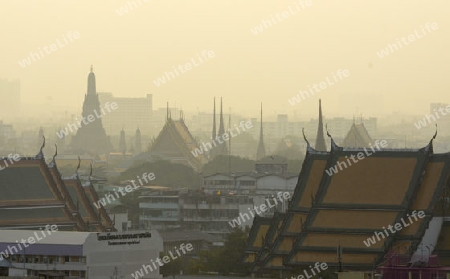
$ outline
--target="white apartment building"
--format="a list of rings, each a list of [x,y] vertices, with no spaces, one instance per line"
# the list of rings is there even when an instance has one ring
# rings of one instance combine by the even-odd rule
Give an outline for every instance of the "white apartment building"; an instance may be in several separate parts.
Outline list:
[[[8,252],[9,256],[3,261],[8,261],[9,276],[35,276],[41,278],[68,278],[72,279],[79,278],[99,279],[122,278],[131,278],[131,274],[142,268],[142,264],[149,265],[151,259],[156,260],[163,249],[163,240],[157,231],[137,231],[102,233],[56,231],[42,239],[41,231],[36,232],[40,239],[27,243],[28,238],[35,237],[35,232],[30,230],[0,230],[0,253]],[[158,269],[147,274],[144,278],[162,278]],[[23,238],[28,247],[24,247],[20,242]],[[21,246],[17,247],[17,240]]]

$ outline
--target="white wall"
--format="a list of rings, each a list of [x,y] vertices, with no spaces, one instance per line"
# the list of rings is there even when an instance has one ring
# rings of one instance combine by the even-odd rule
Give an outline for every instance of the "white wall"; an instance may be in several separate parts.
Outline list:
[[[151,260],[155,261],[159,256],[160,252],[163,251],[163,242],[162,238],[157,231],[151,230],[151,238],[118,239],[108,240],[98,240],[96,233],[92,233],[86,240],[83,246],[83,254],[86,258],[88,278],[93,279],[109,279],[113,275],[114,267],[117,267],[118,273],[118,278],[132,278],[131,274],[134,274],[136,270],[140,270],[145,265],[151,265]],[[159,268],[141,278],[161,278]],[[143,233],[147,231],[129,231],[125,232],[116,232],[110,233],[111,236],[116,235],[123,235]],[[139,244],[108,245],[108,243],[123,242],[128,242],[131,241],[140,241]],[[108,233],[100,233],[99,236],[106,236]]]

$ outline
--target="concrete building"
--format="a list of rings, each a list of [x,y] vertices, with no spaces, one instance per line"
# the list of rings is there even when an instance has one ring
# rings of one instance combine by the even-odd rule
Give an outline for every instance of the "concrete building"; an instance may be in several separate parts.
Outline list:
[[[123,129],[127,135],[134,135],[138,127],[143,135],[150,135],[152,132],[152,94],[147,94],[146,97],[137,98],[121,97],[114,97],[112,93],[104,93],[98,93],[100,103],[102,108],[107,102],[111,103],[113,102],[117,103],[117,109],[107,113],[102,118],[104,127],[108,135],[114,135],[119,133]]]
[[[0,117],[7,117],[11,114],[17,116],[19,112],[20,108],[20,80],[14,80],[0,79],[0,109],[2,116]]]
[[[217,235],[224,235],[230,232],[232,228],[229,223],[231,221],[244,213],[248,213],[248,208],[253,208],[253,199],[247,195],[235,195],[226,191],[207,194],[200,191],[185,192],[181,190],[177,191],[163,191],[159,193],[153,192],[148,192],[139,197],[139,208],[142,213],[139,218],[141,229],[174,230],[172,229],[194,230]],[[252,218],[246,222],[242,222],[240,227],[251,226]]]
[[[67,232],[55,231],[45,237],[41,235],[45,231],[37,232],[26,230],[1,230],[0,235],[0,254],[5,258],[1,262],[6,261],[10,264],[8,276],[39,276],[39,278],[85,278],[94,279],[127,278],[137,270],[141,269],[144,264],[148,265],[152,259],[156,260],[163,249],[163,241],[157,231],[139,231],[123,233],[116,232],[112,233]],[[143,278],[162,278],[158,268],[147,274]],[[30,238],[34,238],[36,234],[41,237],[32,242],[26,243]],[[17,242],[25,239],[26,246]]]

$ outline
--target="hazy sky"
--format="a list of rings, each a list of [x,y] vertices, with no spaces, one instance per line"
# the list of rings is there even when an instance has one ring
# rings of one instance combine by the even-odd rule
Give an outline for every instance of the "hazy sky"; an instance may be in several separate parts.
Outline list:
[[[0,0],[0,51],[1,55],[0,78],[21,79],[22,100],[28,103],[47,100],[51,103],[80,110],[86,89],[90,65],[93,64],[97,79],[97,91],[111,92],[116,96],[141,97],[148,93],[153,94],[154,109],[164,106],[167,101],[188,110],[203,111],[211,108],[212,96],[224,96],[225,108],[237,112],[257,113],[261,100],[268,112],[291,113],[295,110],[298,115],[317,116],[317,97],[321,97],[328,115],[350,115],[358,111],[368,116],[395,111],[421,114],[429,112],[429,102],[450,102],[447,91],[449,82],[447,67],[450,63],[449,42],[450,19],[448,15],[450,4],[448,0],[421,1],[413,0],[394,1],[390,0],[311,0],[311,5],[286,18],[256,35],[250,29],[278,14],[300,5],[298,1],[284,0],[231,0],[223,1],[201,0],[139,0],[135,0],[138,6],[120,16],[116,10],[134,1],[114,0],[91,1],[83,0],[45,1]],[[350,76],[294,106],[287,101],[303,90],[332,76],[339,69],[348,69]],[[214,57],[158,87],[152,81],[179,64],[185,64],[204,50],[214,50]],[[80,37],[60,47],[24,68],[18,63],[45,46],[63,41],[69,31],[79,32]],[[415,30],[423,36],[383,58],[378,57],[377,52],[396,42],[396,38],[413,34]],[[421,29],[428,22],[438,23],[438,29],[423,35]]]

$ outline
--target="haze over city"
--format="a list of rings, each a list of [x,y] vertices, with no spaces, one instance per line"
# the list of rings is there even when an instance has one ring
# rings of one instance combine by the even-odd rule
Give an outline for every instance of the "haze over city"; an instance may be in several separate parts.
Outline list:
[[[0,208],[0,279],[64,279],[290,279],[425,279],[450,278],[450,100],[447,92],[450,38],[450,1],[272,0],[258,1],[164,0],[38,1],[0,0]]]
[[[358,113],[377,117],[396,111],[405,114],[423,114],[429,111],[427,103],[444,101],[446,97],[445,65],[450,61],[448,51],[449,38],[446,31],[450,26],[446,11],[450,4],[444,0],[427,3],[420,1],[388,1],[364,2],[352,0],[338,2],[328,1],[311,1],[311,5],[280,21],[256,35],[251,32],[252,28],[296,5],[297,1],[228,1],[219,3],[208,1],[144,1],[121,15],[116,11],[128,5],[126,1],[115,0],[99,2],[84,1],[70,2],[45,1],[32,2],[20,1],[2,1],[0,22],[3,26],[0,50],[4,55],[0,69],[0,78],[21,79],[21,101],[30,104],[46,103],[53,108],[66,108],[72,111],[80,111],[80,105],[86,92],[85,76],[87,65],[94,64],[99,92],[110,92],[119,97],[137,97],[147,94],[154,94],[154,107],[164,107],[167,101],[189,111],[210,111],[212,96],[223,96],[226,101],[226,108],[238,113],[257,114],[259,102],[266,103],[267,113],[295,113],[309,118],[314,116],[318,97],[327,103],[327,115],[348,116]],[[339,69],[349,69],[350,77],[295,106],[291,106],[288,100],[314,83],[319,83]],[[189,62],[204,50],[214,50],[215,57],[157,88],[153,81],[175,66]],[[382,59],[377,56],[378,51],[417,30],[428,22],[436,22],[440,28]],[[79,32],[80,37],[22,68],[19,63],[30,54],[63,38],[69,31]],[[378,106],[368,105],[370,99]]]

